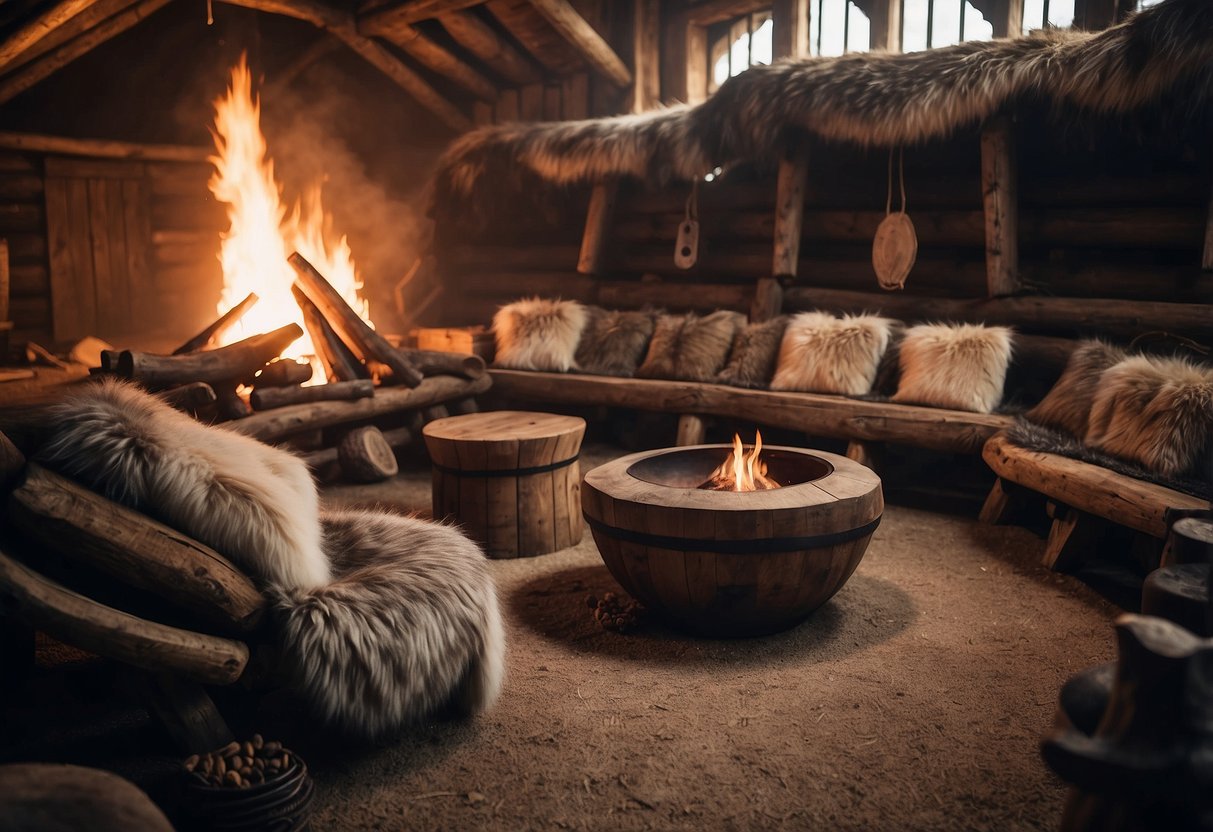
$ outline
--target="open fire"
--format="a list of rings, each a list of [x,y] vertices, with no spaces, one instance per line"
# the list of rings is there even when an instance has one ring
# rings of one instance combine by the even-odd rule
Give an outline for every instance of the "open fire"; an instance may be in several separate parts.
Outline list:
[[[733,451],[699,488],[705,490],[745,492],[767,490],[779,488],[779,484],[767,476],[767,466],[760,458],[762,447],[762,434],[756,430],[756,441],[751,450],[746,453],[739,434],[735,434]]]
[[[224,285],[218,308],[220,314],[226,313],[253,292],[260,299],[215,344],[219,346],[292,323],[305,324],[303,313],[291,292],[297,274],[288,263],[288,255],[296,250],[323,274],[345,302],[370,324],[368,304],[359,294],[362,286],[345,236],[333,242],[332,219],[323,207],[319,182],[288,210],[283,203],[266,142],[260,128],[260,102],[252,96],[252,77],[245,57],[233,68],[231,84],[225,96],[217,100],[214,132],[217,154],[212,160],[216,170],[209,184],[216,199],[228,204],[230,228],[223,237],[221,251]],[[305,326],[305,334],[284,351],[283,357],[310,359],[314,368],[312,383],[325,383],[325,374],[315,357],[317,350]]]

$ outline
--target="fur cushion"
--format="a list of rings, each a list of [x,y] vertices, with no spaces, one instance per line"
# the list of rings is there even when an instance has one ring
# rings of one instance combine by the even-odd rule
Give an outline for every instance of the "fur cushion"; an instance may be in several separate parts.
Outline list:
[[[107,380],[72,393],[49,412],[50,438],[36,458],[115,500],[159,518],[231,558],[275,597],[279,611],[276,622],[284,664],[319,713],[344,730],[369,736],[381,735],[446,705],[466,714],[489,706],[499,690],[504,663],[504,638],[496,595],[486,561],[477,546],[452,527],[370,512],[336,512],[320,518],[316,488],[304,462],[287,452],[224,429],[202,425],[133,385]]]
[[[636,373],[636,377],[707,382],[713,381],[727,358],[735,333],[744,324],[745,316],[733,311],[718,311],[702,317],[691,314],[684,316],[663,315],[658,318],[645,360]]]
[[[371,511],[340,511],[323,515],[324,544],[338,578],[326,586],[290,594],[281,616],[285,661],[290,677],[324,719],[344,730],[370,736],[382,735],[442,709],[464,716],[486,709],[497,697],[504,672],[505,637],[494,584],[480,548],[452,526]]]
[[[1086,436],[1089,415],[1100,377],[1105,370],[1123,360],[1127,356],[1122,349],[1097,339],[1082,342],[1072,353],[1060,378],[1044,398],[1024,415],[1029,421],[1060,430],[1080,439]]]
[[[586,307],[587,318],[575,356],[576,365],[585,373],[624,377],[632,377],[644,356],[654,330],[654,313],[647,311],[610,311],[594,306]]]
[[[1098,450],[1139,463],[1151,471],[1168,478],[1189,475],[1205,467],[1206,457],[1213,449],[1213,369],[1179,358],[1162,358],[1142,355],[1126,359],[1103,372],[1091,406],[1086,442]]]
[[[770,386],[772,390],[830,393],[856,396],[865,395],[871,390],[881,358],[887,349],[895,321],[871,315],[845,315],[840,318],[825,312],[807,312],[795,316],[788,325],[781,344],[777,369]]]
[[[536,297],[517,301],[500,308],[494,316],[493,327],[496,338],[496,365],[516,369],[566,372],[577,367],[575,352],[586,322],[586,308],[574,301],[550,300]]]
[[[900,344],[900,382],[892,401],[987,413],[991,412],[1000,404],[1011,355],[1011,329],[1004,327],[989,327],[967,324],[926,324],[908,328]]]
[[[788,322],[787,316],[780,316],[767,321],[749,324],[739,330],[735,335],[728,362],[716,377],[719,382],[735,386],[758,389],[768,385],[774,372],[781,342]]]

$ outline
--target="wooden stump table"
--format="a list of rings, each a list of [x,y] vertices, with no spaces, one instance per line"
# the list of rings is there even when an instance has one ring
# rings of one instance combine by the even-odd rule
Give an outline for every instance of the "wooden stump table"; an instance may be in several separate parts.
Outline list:
[[[423,434],[433,465],[432,505],[435,519],[453,518],[495,558],[523,557],[553,552],[579,543],[582,535],[579,452],[586,425],[582,418],[551,414],[513,411],[496,411],[440,419],[425,426]]]

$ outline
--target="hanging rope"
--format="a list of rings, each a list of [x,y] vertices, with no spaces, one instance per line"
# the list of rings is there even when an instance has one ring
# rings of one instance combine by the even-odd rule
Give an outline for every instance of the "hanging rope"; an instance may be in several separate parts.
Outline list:
[[[907,213],[907,202],[904,172],[904,148],[898,148],[899,160],[899,172],[900,194],[901,203],[900,208],[901,213]],[[890,215],[893,195],[893,151],[890,147],[888,165],[888,179],[886,209],[886,216]]]

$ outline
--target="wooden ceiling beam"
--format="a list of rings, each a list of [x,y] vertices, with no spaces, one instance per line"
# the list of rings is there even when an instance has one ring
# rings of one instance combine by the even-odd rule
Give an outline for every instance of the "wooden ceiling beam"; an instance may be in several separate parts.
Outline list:
[[[535,10],[574,47],[586,63],[596,72],[619,88],[628,88],[632,83],[632,75],[628,68],[602,36],[571,5],[567,0],[529,0]]]
[[[359,17],[359,26],[366,26],[368,31],[401,24],[409,24],[436,17],[450,12],[462,10],[482,4],[486,0],[407,0],[382,8],[377,8]]]
[[[522,85],[537,83],[543,79],[541,74],[523,52],[517,49],[474,13],[466,10],[456,10],[439,15],[438,21],[455,41],[513,84]]]
[[[25,49],[9,63],[2,67],[0,71],[11,72],[29,63],[87,31],[120,12],[134,5],[139,0],[98,0],[96,2],[48,33],[33,44]]]
[[[368,27],[359,21],[358,32],[365,36],[377,35],[389,41],[423,65],[439,73],[468,90],[482,100],[493,101],[497,96],[497,89],[487,78],[460,58],[415,27],[404,23],[397,23],[380,28]]]
[[[386,75],[453,130],[463,132],[471,127],[471,120],[439,93],[415,72],[404,64],[383,46],[358,32],[356,20],[351,13],[310,0],[220,0],[225,3],[301,19],[328,31],[355,52]]]
[[[16,30],[0,44],[0,71],[9,66],[17,56],[88,7],[95,4],[98,0],[62,0]]]
[[[19,70],[0,80],[0,104],[5,103],[96,47],[132,27],[167,4],[170,0],[142,0],[76,37]]]

